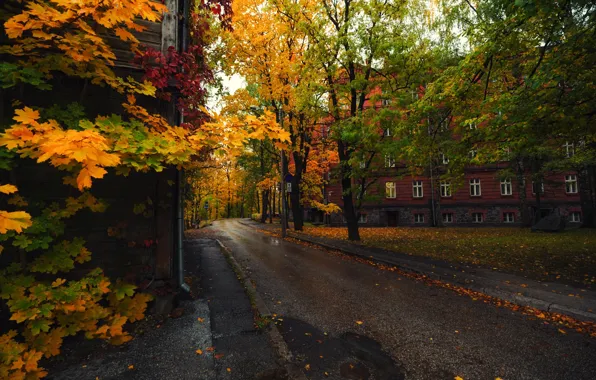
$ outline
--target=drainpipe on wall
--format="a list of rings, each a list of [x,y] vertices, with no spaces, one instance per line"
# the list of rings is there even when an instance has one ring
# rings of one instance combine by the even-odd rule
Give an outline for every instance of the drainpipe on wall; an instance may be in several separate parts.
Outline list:
[[[176,251],[176,278],[179,288],[186,292],[190,292],[190,287],[184,282],[184,251],[183,247],[184,221],[184,173],[183,169],[178,169],[176,173]],[[178,30],[178,40],[182,53],[188,49],[188,38],[189,0],[179,0],[178,7],[179,14],[183,17],[179,17]],[[178,126],[184,122],[184,117],[180,111],[177,111],[178,119]]]

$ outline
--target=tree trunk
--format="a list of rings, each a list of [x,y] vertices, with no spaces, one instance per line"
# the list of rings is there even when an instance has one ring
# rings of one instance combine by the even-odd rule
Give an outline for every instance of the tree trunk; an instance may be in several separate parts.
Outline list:
[[[530,217],[528,211],[526,189],[525,175],[523,163],[518,160],[516,164],[517,169],[516,174],[517,174],[518,192],[519,206],[522,224],[522,226],[530,226],[531,222]]]
[[[303,208],[300,203],[300,193],[296,184],[296,176],[292,181],[292,191],[290,194],[291,205],[293,217],[294,225],[294,231],[303,231]]]
[[[338,143],[338,149],[341,171],[342,198],[343,204],[343,210],[347,225],[348,233],[348,239],[352,241],[360,241],[358,221],[359,216],[357,214],[355,210],[352,189],[351,168],[349,162],[350,158],[343,141],[339,140]]]
[[[266,223],[268,208],[268,206],[269,190],[263,190],[262,193],[262,202],[261,200],[262,208],[262,212],[260,222],[262,223]]]
[[[596,167],[592,166],[589,166],[585,169],[578,172],[578,177],[580,198],[582,215],[582,223],[581,227],[587,228],[596,227]]]
[[[270,209],[269,216],[269,223],[272,224],[273,222],[273,191],[271,190],[269,190],[270,196],[268,197],[269,205],[269,211]]]

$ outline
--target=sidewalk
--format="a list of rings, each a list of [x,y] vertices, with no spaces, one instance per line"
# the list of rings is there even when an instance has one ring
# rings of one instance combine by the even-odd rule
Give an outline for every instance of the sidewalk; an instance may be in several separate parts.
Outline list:
[[[144,325],[145,332],[136,336],[130,343],[119,347],[110,347],[98,341],[91,341],[97,349],[88,351],[83,362],[77,361],[50,372],[48,378],[59,380],[81,379],[99,380],[147,380],[174,379],[178,380],[205,379],[285,379],[285,373],[276,362],[276,355],[271,347],[267,334],[255,328],[253,310],[248,296],[233,270],[227,262],[215,239],[190,239],[185,242],[185,275],[200,279],[199,299],[183,300],[177,308],[183,311],[179,317],[166,319],[161,324],[149,319]]]
[[[400,268],[405,271],[423,274],[432,279],[440,280],[523,306],[529,306],[545,311],[570,315],[581,320],[596,321],[596,292],[556,283],[539,282],[515,275],[468,264],[453,263],[419,256],[413,256],[372,247],[368,247],[346,241],[313,236],[298,232],[288,230],[288,236],[329,249],[340,251],[345,254]],[[241,222],[246,225],[272,231],[279,232],[280,225],[261,224],[248,219]]]

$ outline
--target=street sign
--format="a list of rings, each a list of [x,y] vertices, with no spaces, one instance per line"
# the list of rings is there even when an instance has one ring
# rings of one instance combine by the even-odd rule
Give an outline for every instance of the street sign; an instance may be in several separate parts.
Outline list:
[[[205,209],[207,210],[209,208],[209,204],[208,201],[205,201],[204,208]]]
[[[287,182],[291,182],[293,179],[293,175],[289,173],[287,173],[284,178],[284,181]]]
[[[291,182],[287,182],[286,185],[286,191],[287,193],[291,193],[292,191],[292,186]]]

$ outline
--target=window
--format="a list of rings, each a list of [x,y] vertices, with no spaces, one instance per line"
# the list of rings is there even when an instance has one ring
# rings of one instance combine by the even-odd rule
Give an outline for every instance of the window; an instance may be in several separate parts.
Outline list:
[[[484,219],[483,217],[483,213],[476,212],[478,213],[472,213],[472,222],[475,223],[482,223]]]
[[[480,179],[471,179],[470,182],[470,195],[473,196],[481,196],[481,190]]]
[[[420,223],[424,223],[424,214],[414,214],[414,222],[418,224]]]
[[[576,175],[566,175],[565,178],[565,185],[566,193],[570,194],[574,194],[578,192],[577,177]]]
[[[396,165],[395,160],[391,155],[387,154],[386,156],[385,154],[385,167],[390,168],[394,168]]]
[[[358,223],[363,224],[367,223],[367,214],[362,214],[362,212],[359,216]]]
[[[360,169],[365,169],[366,167],[366,162],[364,161],[360,161],[359,164]]]
[[[572,143],[566,142],[563,146],[564,150],[565,148],[565,153],[567,158],[573,157],[575,153],[574,144]]]
[[[442,215],[442,219],[443,223],[453,223],[453,214],[451,213],[443,213]]]
[[[500,187],[501,195],[512,195],[512,183],[511,179],[505,179],[500,182]]]
[[[477,128],[477,123],[472,123],[468,124],[468,126],[469,130],[476,130]]]
[[[449,159],[445,154],[441,153],[441,157],[442,163],[443,165],[447,165],[449,163]]]
[[[538,185],[536,182],[532,181],[532,193],[535,195],[539,187],[540,189],[540,194],[544,194],[544,183],[542,182],[541,181]],[[539,185],[541,186],[538,186]]]
[[[439,131],[445,132],[449,130],[449,124],[448,120],[444,120],[439,123]]]
[[[391,104],[391,100],[389,99],[382,99],[382,106],[389,106]]]
[[[422,198],[423,196],[423,182],[420,180],[416,180],[418,181],[413,181],[413,197],[416,198]]]
[[[515,216],[513,212],[504,212],[503,215],[503,222],[506,223],[514,223],[515,221]]]
[[[396,186],[395,182],[386,182],[386,191],[385,189],[386,198],[396,198]]]
[[[440,193],[441,197],[451,197],[451,186],[450,182],[448,182],[442,181],[440,184]]]
[[[579,212],[571,212],[569,215],[569,222],[577,223],[581,222],[581,213]]]
[[[384,128],[384,136],[389,137],[391,136],[391,132],[390,128],[386,128],[385,130]]]
[[[471,149],[473,150],[470,150],[468,155],[469,155],[470,160],[474,160],[472,159],[476,158],[477,154],[477,150],[475,149]]]

